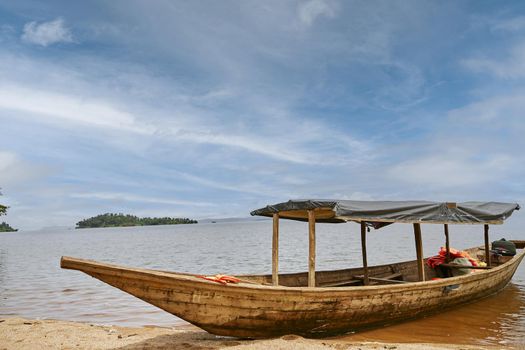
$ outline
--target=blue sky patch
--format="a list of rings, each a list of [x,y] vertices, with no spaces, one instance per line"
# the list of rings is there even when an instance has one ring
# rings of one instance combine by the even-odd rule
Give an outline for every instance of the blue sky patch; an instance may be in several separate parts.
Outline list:
[[[11,206],[6,221],[22,229],[73,224],[81,219],[104,212],[123,212],[138,215],[202,218],[247,216],[253,208],[288,199],[314,197],[352,199],[494,200],[524,203],[525,193],[523,184],[525,133],[525,9],[522,2],[343,1],[312,0],[304,1],[210,1],[188,2],[106,1],[73,2],[67,1],[0,1],[0,186],[4,195],[1,200]]]

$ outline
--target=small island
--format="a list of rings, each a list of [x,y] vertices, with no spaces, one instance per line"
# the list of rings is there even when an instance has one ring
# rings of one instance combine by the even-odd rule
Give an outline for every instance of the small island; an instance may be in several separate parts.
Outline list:
[[[1,222],[0,225],[0,232],[15,232],[19,230],[13,228],[8,224],[5,222]],[[2,215],[6,215],[6,214],[8,207],[0,204],[0,216]],[[1,196],[1,192],[0,194]]]
[[[5,222],[1,222],[0,225],[0,232],[15,232],[19,230],[13,228],[8,224]]]
[[[76,225],[76,228],[89,228],[112,227],[148,226],[151,225],[166,225],[189,224],[199,223],[195,220],[184,218],[175,218],[165,217],[159,218],[154,217],[152,218],[148,217],[140,218],[133,215],[118,213],[120,214],[111,213],[107,213],[79,221]]]

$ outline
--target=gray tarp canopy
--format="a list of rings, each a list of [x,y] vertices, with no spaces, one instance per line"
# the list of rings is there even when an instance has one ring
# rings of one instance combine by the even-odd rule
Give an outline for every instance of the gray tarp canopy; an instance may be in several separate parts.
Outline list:
[[[308,221],[308,210],[315,210],[316,221],[335,223],[351,221],[374,223],[377,228],[389,223],[427,223],[450,224],[500,224],[512,214],[514,210],[519,210],[520,206],[516,203],[486,202],[465,202],[461,203],[418,201],[369,201],[308,199],[310,200],[292,200],[264,207],[251,212],[251,216],[272,216],[276,213],[282,218],[304,221]]]

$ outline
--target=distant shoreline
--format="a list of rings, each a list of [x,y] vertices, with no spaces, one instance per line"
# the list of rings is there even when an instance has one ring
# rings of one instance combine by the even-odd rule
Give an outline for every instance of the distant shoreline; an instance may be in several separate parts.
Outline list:
[[[75,228],[79,229],[86,228],[119,227],[149,226],[165,225],[194,224],[198,223],[198,221],[193,219],[185,218],[157,217],[138,217],[133,215],[118,213],[119,214],[111,213],[105,213],[79,221],[77,223]]]
[[[110,225],[102,226],[82,227],[74,227],[74,229],[81,229],[100,228],[117,228],[134,227],[138,227],[157,226],[167,226],[184,225],[186,225],[182,223],[178,223],[180,224],[146,224],[126,225]],[[190,223],[192,224],[196,224],[197,222],[195,223]]]

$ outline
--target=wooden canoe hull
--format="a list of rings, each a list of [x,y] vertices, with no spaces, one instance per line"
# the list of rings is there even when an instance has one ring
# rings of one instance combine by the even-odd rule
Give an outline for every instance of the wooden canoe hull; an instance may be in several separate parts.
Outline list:
[[[204,280],[191,275],[150,270],[129,268],[86,260],[63,257],[60,264],[64,268],[79,270],[175,315],[211,333],[219,335],[252,338],[268,338],[291,333],[309,337],[319,337],[344,333],[358,329],[421,316],[473,301],[498,292],[509,282],[524,256],[525,252],[521,251],[508,262],[489,270],[481,270],[468,275],[424,282],[371,286],[322,288],[271,286],[244,283],[224,285]]]

